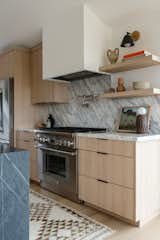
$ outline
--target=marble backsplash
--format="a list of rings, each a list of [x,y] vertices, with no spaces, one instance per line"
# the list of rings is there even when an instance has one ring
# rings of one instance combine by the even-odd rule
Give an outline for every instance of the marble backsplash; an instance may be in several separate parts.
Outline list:
[[[65,126],[98,127],[102,127],[111,129],[114,131],[116,128],[116,124],[119,117],[120,108],[124,106],[143,106],[150,105],[151,109],[150,132],[153,133],[160,133],[160,96],[152,97],[139,98],[117,99],[114,100],[110,99],[97,100],[90,102],[89,107],[82,105],[82,99],[80,96],[93,94],[98,95],[96,94],[102,93],[110,88],[111,84],[111,80],[109,75],[108,75],[97,78],[88,79],[77,81],[75,81],[70,84],[70,104],[49,104],[48,109],[49,113],[53,114],[57,126]]]

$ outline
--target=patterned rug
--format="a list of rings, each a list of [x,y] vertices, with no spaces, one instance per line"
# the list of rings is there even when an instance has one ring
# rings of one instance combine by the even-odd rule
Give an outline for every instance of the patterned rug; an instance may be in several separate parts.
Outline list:
[[[114,232],[104,225],[97,222],[88,217],[83,215],[78,212],[59,203],[38,193],[31,190],[30,197],[30,240],[106,240]]]

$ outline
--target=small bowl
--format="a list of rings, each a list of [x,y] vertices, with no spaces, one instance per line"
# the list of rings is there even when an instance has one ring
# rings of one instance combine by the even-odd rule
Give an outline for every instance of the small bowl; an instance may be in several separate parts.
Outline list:
[[[151,86],[149,81],[140,81],[138,82],[139,81],[135,82],[132,83],[133,89],[138,90],[145,89],[149,89]]]

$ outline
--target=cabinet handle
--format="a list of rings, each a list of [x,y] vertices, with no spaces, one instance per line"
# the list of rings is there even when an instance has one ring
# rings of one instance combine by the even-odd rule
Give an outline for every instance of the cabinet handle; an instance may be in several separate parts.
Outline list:
[[[27,140],[24,140],[24,142],[28,142],[27,143],[31,141]]]
[[[97,140],[104,141],[108,141],[109,139],[97,138],[96,137]]]
[[[101,179],[97,179],[98,182],[100,182],[108,184],[110,182],[102,180]]]
[[[106,155],[110,154],[109,153],[97,152],[97,154]]]

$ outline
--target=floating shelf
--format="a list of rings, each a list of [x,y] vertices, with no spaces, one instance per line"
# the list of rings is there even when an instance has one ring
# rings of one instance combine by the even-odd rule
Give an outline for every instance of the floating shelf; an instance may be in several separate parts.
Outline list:
[[[114,99],[115,98],[127,98],[140,97],[144,97],[151,96],[160,95],[160,89],[154,88],[150,88],[152,89],[135,90],[126,91],[122,92],[110,93],[105,93],[98,96],[99,99],[108,98]]]
[[[103,67],[99,67],[101,68],[99,70],[102,72],[112,73],[116,73],[125,71],[129,71],[137,69],[144,68],[160,64],[160,57],[154,55],[150,55],[150,56],[143,57],[131,60],[130,60],[123,62],[119,62],[115,64],[109,64]]]

